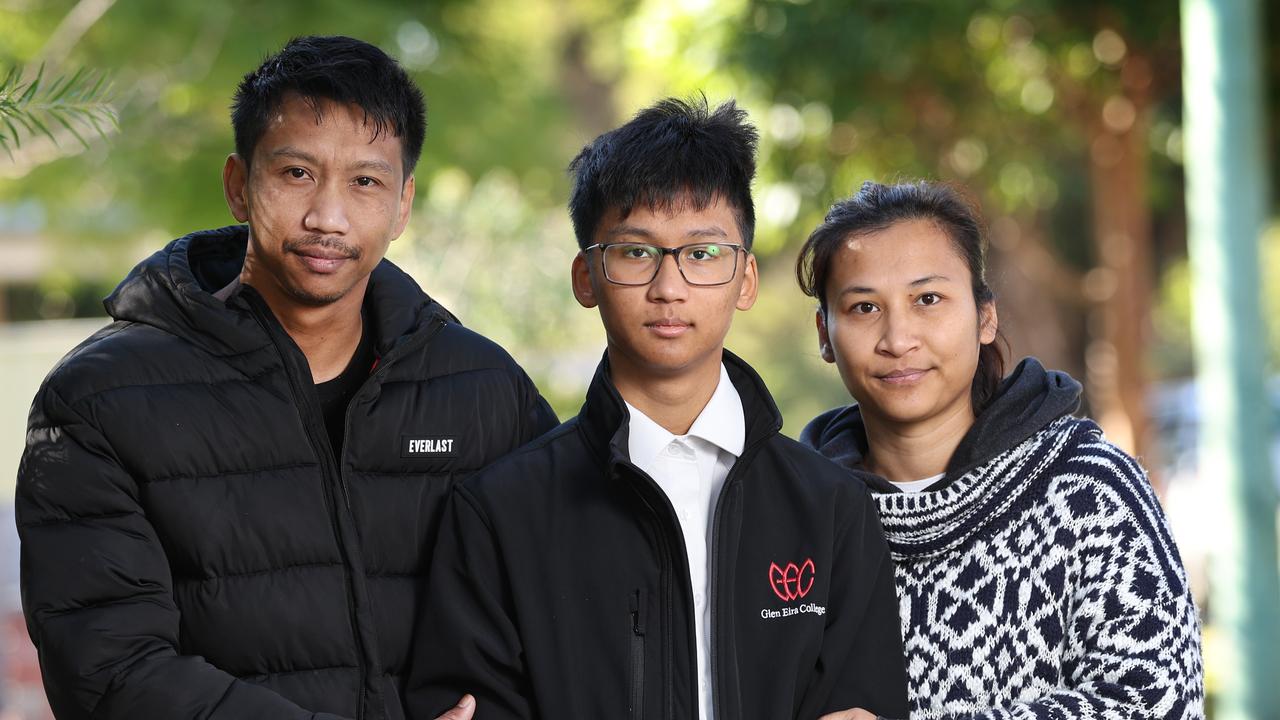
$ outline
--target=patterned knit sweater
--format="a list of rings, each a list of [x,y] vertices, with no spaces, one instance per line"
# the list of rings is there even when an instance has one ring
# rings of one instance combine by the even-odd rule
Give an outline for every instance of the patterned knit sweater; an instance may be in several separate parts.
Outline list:
[[[1163,514],[1145,474],[1133,459],[1106,441],[1093,421],[1061,417],[1009,450],[964,473],[941,490],[916,494],[876,493],[876,499],[895,560],[913,718],[1202,718],[1204,710],[1198,620],[1183,566]]]

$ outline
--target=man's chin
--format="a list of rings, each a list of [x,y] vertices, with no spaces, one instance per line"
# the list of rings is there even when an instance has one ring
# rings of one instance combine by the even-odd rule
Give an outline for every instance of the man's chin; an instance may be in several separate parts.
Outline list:
[[[342,299],[350,292],[351,288],[336,290],[328,290],[316,288],[307,288],[296,286],[286,286],[286,291],[290,298],[301,305],[318,308],[330,305]]]

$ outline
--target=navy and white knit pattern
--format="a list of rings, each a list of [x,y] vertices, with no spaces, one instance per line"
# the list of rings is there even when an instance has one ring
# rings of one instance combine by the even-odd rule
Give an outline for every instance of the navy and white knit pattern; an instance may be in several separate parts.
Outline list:
[[[1105,440],[1094,422],[1065,417],[938,492],[875,495],[895,560],[913,718],[1202,718],[1204,701],[1199,622],[1182,563],[1165,518],[1146,476],[1135,460]]]

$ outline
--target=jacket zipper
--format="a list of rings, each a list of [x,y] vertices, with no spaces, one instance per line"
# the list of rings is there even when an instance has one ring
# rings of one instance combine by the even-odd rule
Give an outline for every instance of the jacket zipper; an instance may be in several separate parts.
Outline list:
[[[351,409],[357,399],[373,384],[373,380],[385,374],[387,370],[396,360],[428,342],[445,326],[446,320],[437,317],[429,328],[414,335],[407,341],[392,349],[385,358],[378,358],[375,369],[351,398],[344,413],[343,452],[350,447]],[[339,466],[338,475],[344,500],[350,513],[351,507],[348,485]],[[351,609],[350,617],[354,634],[357,627],[353,600],[348,604]],[[382,716],[386,718],[389,714],[386,707],[385,694],[380,691],[379,696],[382,700]],[[364,682],[363,671],[363,663],[361,663],[361,682]],[[363,711],[364,704],[362,700],[359,707]],[[362,652],[365,644],[360,640]],[[327,442],[327,432],[323,436]],[[330,448],[329,457],[333,454]],[[358,714],[357,720],[362,720]]]
[[[252,295],[246,294],[255,317],[267,333],[281,358],[294,398],[294,403],[312,449],[319,459],[326,482],[331,491],[324,496],[330,511],[331,528],[343,558],[343,572],[347,592],[348,618],[358,650],[357,667],[361,685],[365,684],[367,648],[359,629],[353,585],[354,581],[350,556],[352,550],[343,542],[338,519],[337,498],[329,498],[334,487],[338,488],[349,513],[351,509],[349,494],[340,467],[334,468],[333,452],[325,432],[318,432],[315,423],[316,413],[312,412],[308,396],[295,373],[291,369],[286,349],[277,335],[274,317],[266,314],[260,304],[264,302]],[[362,690],[358,695],[356,720],[363,720],[366,710],[366,693]]]
[[[746,448],[730,470],[718,495],[713,513],[711,541],[708,557],[708,564],[711,575],[708,603],[711,609],[711,634],[708,660],[712,681],[712,699],[716,714],[724,718],[724,696],[726,679],[723,675],[722,663],[718,661],[722,651],[722,613],[718,606],[721,566],[720,549],[722,533],[721,529],[724,500],[733,484],[737,483],[737,470],[750,461],[763,439]]]
[[[638,467],[628,463],[627,467],[636,475],[633,488],[648,511],[654,528],[660,556],[660,618],[662,667],[673,672],[674,664],[674,605],[673,596],[675,555],[667,529],[663,527],[661,510],[645,494],[644,486],[646,482],[652,492],[662,493],[656,484]],[[667,678],[664,682],[663,695],[665,709],[664,718],[675,718],[674,683]],[[675,534],[682,533],[673,515],[667,514],[668,518],[673,524]],[[691,649],[691,661],[696,675],[696,650]],[[695,693],[694,702],[694,715],[697,716],[697,697]]]
[[[645,627],[644,622],[645,598],[644,589],[638,589],[632,594],[630,611],[631,629],[630,658],[631,662],[630,703],[630,717],[634,720],[643,720],[645,644]]]

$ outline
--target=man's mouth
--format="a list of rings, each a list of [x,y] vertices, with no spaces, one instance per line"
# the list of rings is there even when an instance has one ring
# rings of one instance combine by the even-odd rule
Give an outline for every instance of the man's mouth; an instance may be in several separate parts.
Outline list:
[[[359,254],[354,248],[335,247],[330,245],[310,243],[292,246],[286,249],[295,254],[310,271],[321,274],[329,274],[337,271],[347,262],[358,258]]]

